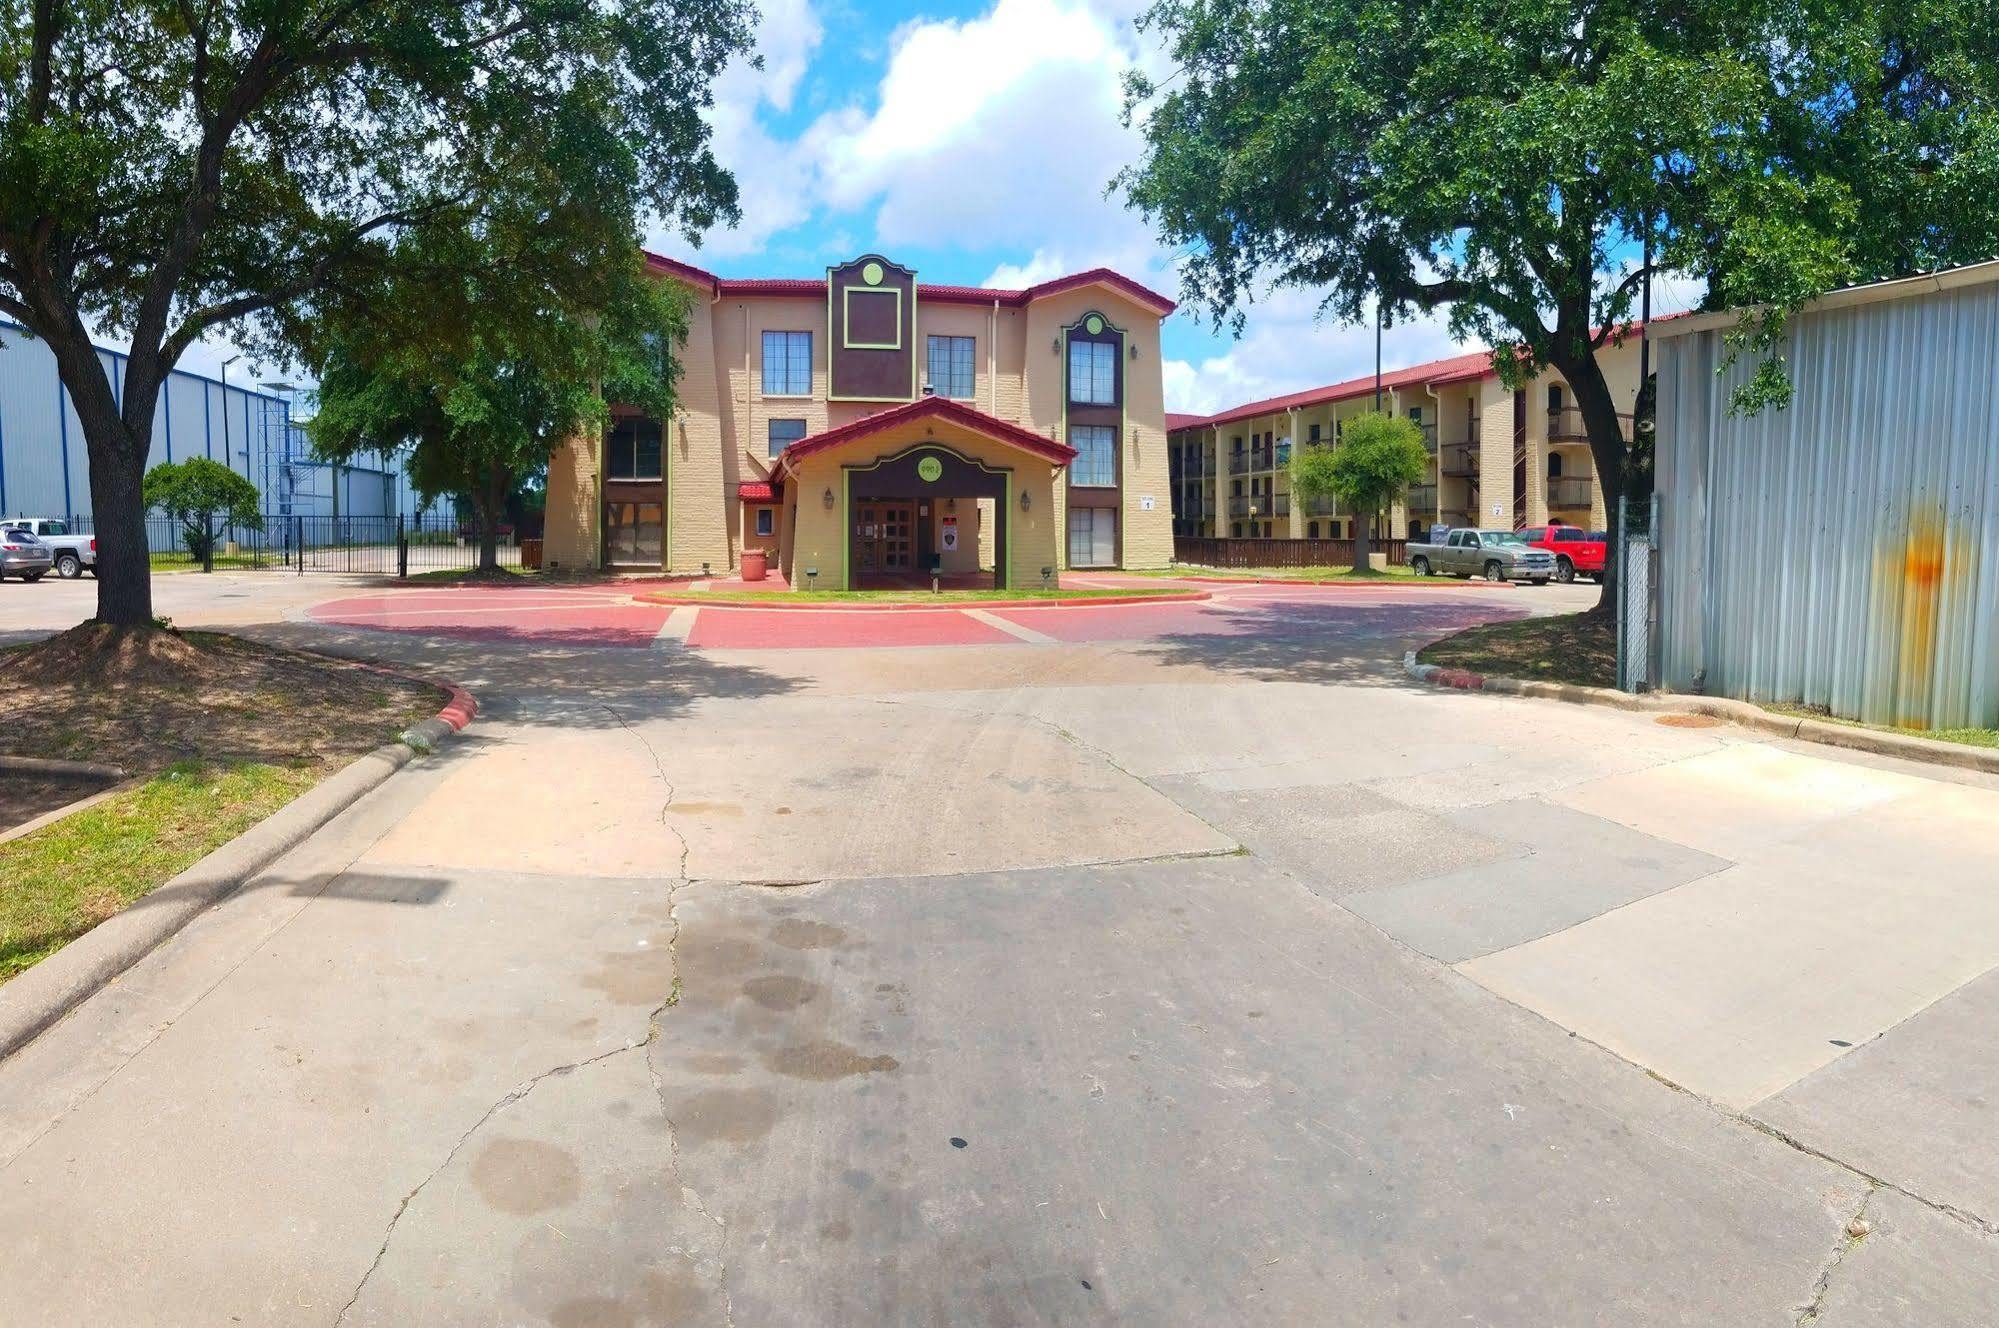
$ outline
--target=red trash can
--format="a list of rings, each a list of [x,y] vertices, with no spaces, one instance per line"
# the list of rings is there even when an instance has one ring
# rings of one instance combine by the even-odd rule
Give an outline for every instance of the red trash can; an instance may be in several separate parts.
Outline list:
[[[768,571],[768,552],[763,549],[744,549],[741,558],[741,577],[746,582],[762,581],[766,579]]]

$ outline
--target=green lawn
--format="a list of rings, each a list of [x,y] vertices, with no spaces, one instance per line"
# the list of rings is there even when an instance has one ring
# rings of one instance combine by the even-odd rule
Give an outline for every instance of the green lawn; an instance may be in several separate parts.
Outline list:
[[[1999,729],[1987,728],[1918,729],[1887,725],[1869,724],[1832,715],[1819,708],[1779,703],[1763,703],[1762,708],[1787,717],[1813,719],[1846,726],[1983,748],[1999,748]]]
[[[1616,632],[1614,617],[1607,613],[1586,613],[1490,624],[1469,629],[1423,649],[1418,656],[1421,663],[1468,670],[1478,674],[1597,687],[1615,686]]]
[[[150,554],[151,568],[156,572],[185,572],[202,570],[202,564],[183,552],[156,552]],[[215,569],[250,569],[270,566],[281,560],[275,556],[258,557],[248,554],[228,555],[217,553],[212,560]]]
[[[321,769],[253,763],[221,765],[182,761],[142,785],[119,792],[92,807],[0,847],[0,983],[17,974],[159,886],[293,799],[323,776]]]

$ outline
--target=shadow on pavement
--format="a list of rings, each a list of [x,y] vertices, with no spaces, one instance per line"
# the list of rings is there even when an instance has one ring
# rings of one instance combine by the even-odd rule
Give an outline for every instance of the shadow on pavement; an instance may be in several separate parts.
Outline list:
[[[1507,603],[1301,603],[1294,600],[1253,606],[1215,605],[1204,616],[1209,630],[1166,634],[1128,646],[1134,654],[1173,666],[1193,666],[1246,681],[1377,684],[1403,682],[1402,653],[1468,627],[1529,616],[1530,606]]]

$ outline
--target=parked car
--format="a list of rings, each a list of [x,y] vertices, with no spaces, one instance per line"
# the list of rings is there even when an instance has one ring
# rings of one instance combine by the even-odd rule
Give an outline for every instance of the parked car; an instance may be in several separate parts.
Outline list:
[[[1559,522],[1552,522],[1546,526],[1525,527],[1519,532],[1529,545],[1549,551],[1556,559],[1554,580],[1564,583],[1573,582],[1578,575],[1587,576],[1599,582],[1603,579],[1607,553],[1607,540],[1602,532],[1590,532],[1578,527]]]
[[[1442,573],[1465,578],[1479,575],[1492,582],[1520,578],[1544,586],[1555,573],[1555,556],[1546,550],[1529,545],[1519,532],[1454,528],[1442,543],[1412,543],[1406,546],[1407,562],[1418,577]]]
[[[54,571],[64,579],[77,579],[87,569],[95,576],[96,542],[93,536],[71,534],[67,521],[51,518],[13,518],[0,524],[9,529],[26,529],[51,549]]]
[[[30,583],[38,581],[50,570],[53,559],[52,551],[31,532],[24,529],[8,527],[0,529],[0,581],[13,574]]]

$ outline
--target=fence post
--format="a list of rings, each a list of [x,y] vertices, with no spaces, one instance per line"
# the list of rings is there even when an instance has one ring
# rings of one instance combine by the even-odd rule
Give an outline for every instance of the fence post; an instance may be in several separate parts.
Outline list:
[[[406,579],[408,575],[408,541],[405,520],[402,514],[397,514],[397,574],[399,579]]]
[[[303,575],[304,570],[303,517],[296,514],[293,518],[295,540],[294,545],[296,552],[296,575]]]

